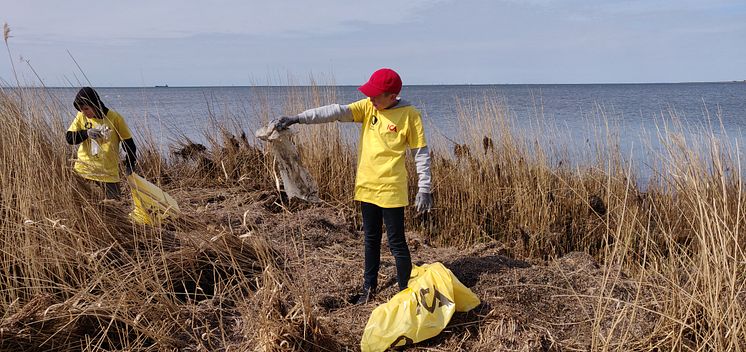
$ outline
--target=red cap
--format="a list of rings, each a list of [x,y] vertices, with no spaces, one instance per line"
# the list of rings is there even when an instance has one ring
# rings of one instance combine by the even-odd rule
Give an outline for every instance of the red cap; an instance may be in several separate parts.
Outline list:
[[[401,91],[402,83],[400,76],[393,70],[388,68],[383,68],[374,72],[371,76],[368,82],[358,88],[363,94],[369,97],[374,97],[384,93],[395,93],[397,94]]]

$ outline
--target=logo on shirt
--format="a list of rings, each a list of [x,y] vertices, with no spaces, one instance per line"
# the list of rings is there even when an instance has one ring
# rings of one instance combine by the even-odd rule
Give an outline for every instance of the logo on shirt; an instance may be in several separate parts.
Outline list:
[[[397,131],[397,126],[394,124],[389,124],[387,127],[387,128],[389,132],[393,132],[396,133]]]
[[[93,126],[91,122],[86,122],[84,126],[87,129],[91,129]]]
[[[373,115],[372,117],[371,126],[375,126],[377,124],[378,120],[377,116]]]

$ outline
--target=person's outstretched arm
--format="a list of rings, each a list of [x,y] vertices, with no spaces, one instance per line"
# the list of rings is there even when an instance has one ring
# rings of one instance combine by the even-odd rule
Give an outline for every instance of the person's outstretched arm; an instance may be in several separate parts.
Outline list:
[[[283,116],[275,121],[276,128],[279,130],[285,129],[292,125],[297,123],[308,124],[317,124],[337,121],[342,122],[353,122],[354,120],[352,111],[349,105],[332,104],[308,110],[293,116]]]
[[[353,115],[352,111],[348,105],[333,104],[307,110],[297,115],[299,123],[308,124],[317,124],[337,121],[342,122],[353,122]]]

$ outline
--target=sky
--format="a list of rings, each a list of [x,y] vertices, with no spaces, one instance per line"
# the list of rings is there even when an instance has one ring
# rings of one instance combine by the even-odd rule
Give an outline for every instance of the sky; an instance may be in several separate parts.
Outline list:
[[[315,83],[359,86],[376,68],[389,67],[400,73],[405,84],[493,84],[678,82],[746,80],[746,0],[407,0],[350,1],[346,0],[287,1],[223,0],[204,1],[176,0],[81,1],[77,0],[8,0],[3,3],[0,19],[10,27],[5,54],[0,56],[0,79],[6,84],[61,86],[145,86],[288,85]]]

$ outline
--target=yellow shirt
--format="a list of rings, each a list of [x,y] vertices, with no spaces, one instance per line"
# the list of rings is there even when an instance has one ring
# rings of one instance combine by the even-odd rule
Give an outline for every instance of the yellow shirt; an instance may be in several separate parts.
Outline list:
[[[99,145],[99,150],[97,155],[91,154],[91,139],[89,138],[82,142],[78,149],[76,162],[74,168],[82,177],[96,181],[111,183],[119,182],[119,155],[120,141],[126,139],[132,138],[129,128],[121,115],[113,110],[109,109],[107,115],[101,119],[95,118],[91,119],[86,117],[82,112],[78,112],[74,120],[67,130],[73,132],[80,131],[103,125],[108,126],[111,132],[107,140],[99,139],[97,141]]]
[[[408,205],[407,171],[405,167],[405,153],[408,148],[420,148],[426,146],[426,141],[422,124],[420,112],[411,105],[398,106],[380,111],[375,109],[369,99],[365,98],[349,105],[353,115],[354,121],[362,123],[358,155],[358,165],[354,199],[360,201],[374,204],[384,208],[404,207]]]

